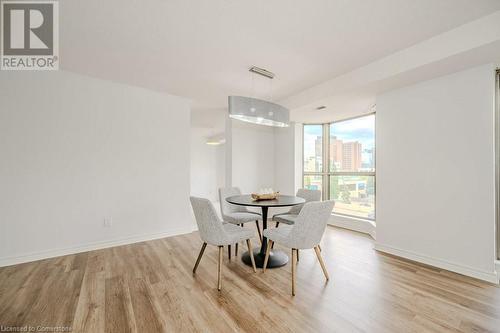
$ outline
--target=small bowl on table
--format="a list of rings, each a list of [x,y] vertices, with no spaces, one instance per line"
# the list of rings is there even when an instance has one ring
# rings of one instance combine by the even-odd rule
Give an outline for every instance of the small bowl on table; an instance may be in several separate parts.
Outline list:
[[[273,192],[275,193],[270,193],[262,194],[252,193],[251,196],[254,201],[270,200],[274,200],[279,196],[279,192]]]

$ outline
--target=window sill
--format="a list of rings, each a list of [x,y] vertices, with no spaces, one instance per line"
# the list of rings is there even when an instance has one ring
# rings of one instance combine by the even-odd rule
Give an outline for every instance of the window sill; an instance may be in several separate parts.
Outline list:
[[[339,218],[352,219],[350,220],[362,221],[370,223],[374,225],[376,225],[375,220],[371,219],[365,218],[349,215],[341,214],[332,212],[332,214],[331,215]]]
[[[332,213],[329,222],[330,225],[347,229],[363,233],[370,235],[374,239],[376,239],[376,225],[375,221],[359,218],[342,215]]]

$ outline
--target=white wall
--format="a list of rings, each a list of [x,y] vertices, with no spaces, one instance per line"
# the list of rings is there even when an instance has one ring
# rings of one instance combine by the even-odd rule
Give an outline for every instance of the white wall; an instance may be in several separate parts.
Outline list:
[[[376,140],[377,152],[377,249],[496,283],[498,278],[495,273],[495,211],[494,122],[494,103],[495,89],[494,66],[488,65],[460,72],[383,94],[377,98]]]
[[[230,126],[225,130],[232,132],[227,136],[230,141],[226,148],[227,156],[229,157],[226,161],[226,172],[230,172],[228,186],[236,186],[240,188],[243,193],[249,193],[257,191],[262,188],[275,187],[274,143],[274,131],[273,127],[252,124],[243,122],[236,120],[229,120]]]
[[[302,160],[302,144],[301,139],[296,137],[297,129],[302,126],[292,122],[288,128],[277,128],[251,124],[229,119],[226,130],[228,142],[226,149],[228,156],[226,163],[226,170],[230,170],[230,183],[234,186],[240,187],[243,193],[255,192],[263,188],[272,188],[284,194],[293,195],[301,184],[297,184],[295,164],[297,157]]]
[[[297,150],[297,140],[296,136],[297,126],[292,122],[288,128],[277,128],[247,123],[228,118],[226,129],[226,179],[228,186],[235,186],[240,188],[243,193],[252,193],[264,188],[271,188],[283,194],[294,195],[298,186],[296,182],[295,166],[297,155],[302,150]],[[270,215],[287,211],[288,207],[271,209]],[[300,140],[300,147],[303,147]]]
[[[217,189],[225,186],[226,177],[225,179],[226,172],[225,168],[226,166],[225,145],[220,145],[216,147],[216,185]],[[218,196],[217,199],[218,201]]]
[[[141,89],[60,71],[56,72],[1,72],[0,78],[0,266],[68,253],[191,231],[194,226],[190,218],[189,193],[189,105],[184,99]],[[106,217],[112,218],[112,227],[104,227],[103,222]]]
[[[294,171],[295,191],[303,187],[303,129],[303,123],[295,123],[295,146]]]
[[[191,165],[190,169],[191,189],[190,188],[191,195],[207,198],[213,202],[217,201],[218,175],[217,148],[220,146],[207,145],[206,142],[207,138],[211,135],[210,129],[200,128],[191,128]]]
[[[300,185],[296,183],[295,170],[297,146],[300,146],[300,161],[302,161],[302,141],[297,141],[296,132],[296,128],[303,125],[297,125],[293,122],[291,122],[289,127],[281,128],[274,128],[274,166],[275,164],[274,188],[284,194],[291,195],[295,195],[297,188]]]

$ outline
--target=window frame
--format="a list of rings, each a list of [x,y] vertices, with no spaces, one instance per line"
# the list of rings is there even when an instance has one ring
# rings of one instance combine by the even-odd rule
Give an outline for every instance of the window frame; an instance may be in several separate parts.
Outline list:
[[[495,75],[495,97],[496,101],[495,118],[495,176],[496,210],[496,252],[497,250],[496,256],[497,260],[500,260],[500,68],[497,68]]]
[[[365,114],[325,123],[302,123],[302,187],[304,187],[304,180],[305,176],[321,176],[322,180],[322,200],[329,200],[330,192],[330,177],[335,176],[373,176],[375,187],[374,203],[376,209],[376,157],[375,155],[374,167],[375,171],[371,172],[334,171],[330,171],[330,158],[329,154],[330,150],[330,128],[332,124],[338,123],[374,115],[376,120],[376,112],[372,112]],[[305,164],[304,157],[304,143],[305,127],[310,125],[322,126],[322,168],[321,172],[304,171]],[[332,214],[363,220],[376,221],[376,210],[375,208],[374,218],[362,217],[354,215],[342,213],[334,213]],[[376,137],[376,125],[374,128],[374,140]]]

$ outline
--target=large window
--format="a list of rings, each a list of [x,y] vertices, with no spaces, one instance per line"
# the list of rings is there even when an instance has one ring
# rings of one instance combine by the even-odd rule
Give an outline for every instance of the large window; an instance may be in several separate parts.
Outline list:
[[[324,200],[331,199],[336,201],[334,213],[367,219],[375,220],[375,113],[362,117],[325,124],[304,125],[303,173],[303,184],[305,188],[321,190]]]

